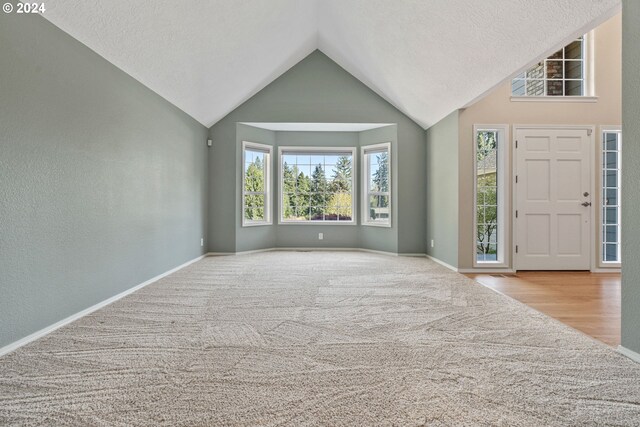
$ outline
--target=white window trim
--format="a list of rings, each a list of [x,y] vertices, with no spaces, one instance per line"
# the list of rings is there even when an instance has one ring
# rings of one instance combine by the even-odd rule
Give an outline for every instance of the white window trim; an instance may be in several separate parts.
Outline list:
[[[362,207],[361,211],[362,217],[362,225],[366,226],[383,227],[388,228],[392,227],[392,208],[393,204],[392,195],[392,163],[391,142],[385,142],[361,147],[362,181]],[[368,207],[369,185],[369,165],[365,158],[368,151],[379,151],[384,150],[388,151],[389,175],[388,179],[389,183],[389,216],[388,220],[382,221],[373,221],[368,219]]]
[[[612,261],[604,261],[603,235],[604,231],[603,204],[603,186],[604,178],[603,155],[604,134],[610,132],[620,132],[619,140],[620,148],[619,152],[618,165],[619,173],[618,188],[622,189],[621,184],[622,169],[621,168],[621,158],[623,139],[621,125],[602,125],[600,128],[600,143],[597,152],[597,163],[599,172],[595,175],[599,178],[599,190],[600,196],[598,199],[598,210],[599,214],[598,235],[597,241],[598,247],[598,267],[604,269],[609,268],[614,269],[618,269],[622,266],[621,261],[614,262]],[[619,200],[618,218],[619,230],[618,228],[619,252],[621,251],[621,243],[620,245],[622,227],[621,226],[621,200]]]
[[[510,241],[511,231],[511,215],[509,210],[510,204],[509,194],[511,190],[510,181],[507,176],[508,170],[508,159],[510,159],[510,146],[509,125],[504,124],[498,125],[481,125],[477,124],[473,126],[472,142],[473,140],[473,156],[472,160],[473,174],[473,208],[472,251],[473,267],[481,269],[486,268],[492,269],[499,268],[508,268],[510,265],[511,252],[506,249]],[[477,145],[476,136],[478,131],[498,131],[497,169],[503,171],[498,176],[496,184],[498,188],[497,200],[498,206],[498,252],[496,261],[478,261],[476,252],[477,248],[477,165]]]
[[[242,227],[248,227],[272,225],[273,221],[272,220],[272,170],[273,164],[272,160],[273,146],[264,144],[246,141],[243,141],[242,146],[242,157],[241,172],[242,176],[241,209]],[[266,153],[265,166],[265,220],[258,221],[246,219],[244,210],[245,190],[245,174],[246,152],[247,149],[253,149],[264,152]]]
[[[596,96],[511,96],[510,99],[513,102],[548,102],[581,103],[593,103],[597,102],[599,98]]]
[[[356,147],[335,147],[313,146],[280,146],[278,150],[278,225],[313,225],[332,226],[357,225],[356,214],[357,209],[356,204],[357,184],[356,180],[357,166],[357,156]],[[283,193],[283,168],[282,166],[283,152],[329,152],[338,153],[342,152],[351,154],[352,158],[352,221],[295,221],[283,219],[283,209],[282,205]]]
[[[512,90],[511,83],[517,75],[527,71],[532,66],[540,61],[535,61],[515,74],[509,81],[508,89],[511,102],[564,102],[593,103],[598,101],[598,97],[595,94],[595,32],[591,31],[583,35],[583,85],[584,95],[580,96],[566,96],[532,95],[516,96],[512,95]],[[543,58],[541,61],[547,60],[549,56],[568,45],[568,43],[556,49],[555,49]]]

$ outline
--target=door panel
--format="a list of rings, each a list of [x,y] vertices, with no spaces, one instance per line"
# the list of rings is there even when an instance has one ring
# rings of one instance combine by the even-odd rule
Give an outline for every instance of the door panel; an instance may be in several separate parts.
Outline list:
[[[516,241],[517,249],[515,267],[520,270],[588,270],[590,266],[590,252],[591,208],[582,204],[591,201],[590,191],[591,167],[591,137],[586,129],[516,129],[516,138],[518,144],[515,157],[517,181],[516,188]]]

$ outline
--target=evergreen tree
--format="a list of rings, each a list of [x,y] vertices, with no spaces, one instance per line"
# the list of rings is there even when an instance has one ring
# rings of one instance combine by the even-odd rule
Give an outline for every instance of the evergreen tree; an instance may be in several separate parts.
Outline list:
[[[349,192],[350,190],[352,173],[352,162],[351,157],[347,156],[340,156],[337,161],[330,190],[333,192]]]
[[[296,211],[294,214],[297,218],[302,219],[309,216],[310,199],[309,195],[311,184],[310,177],[306,176],[303,171],[297,174],[296,185],[296,193],[294,203],[295,208],[296,206]],[[295,166],[294,171],[296,172],[299,170]]]
[[[285,162],[283,166],[283,201],[282,205],[284,218],[291,218],[295,216],[295,202],[296,182],[297,168],[294,166],[293,168]]]
[[[261,158],[257,157],[246,169],[245,176],[245,192],[264,192],[264,166]],[[245,218],[251,220],[259,220],[264,219],[264,208],[265,204],[264,195],[248,194],[245,197]]]
[[[311,211],[312,219],[323,219],[324,209],[328,200],[327,199],[327,182],[324,170],[321,164],[317,164],[311,178],[310,186],[311,196],[310,200],[311,204]]]
[[[388,154],[385,150],[385,152],[377,155],[378,168],[374,174],[373,178],[373,182],[375,186],[372,190],[376,191],[385,192],[389,192],[389,175]]]

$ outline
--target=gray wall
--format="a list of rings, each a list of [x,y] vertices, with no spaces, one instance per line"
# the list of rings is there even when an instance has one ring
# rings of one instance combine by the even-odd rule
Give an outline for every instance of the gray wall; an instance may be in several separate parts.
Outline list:
[[[236,153],[235,162],[229,160],[228,165],[236,167],[236,181],[235,201],[237,210],[240,214],[236,215],[235,234],[235,247],[237,252],[271,248],[275,246],[276,242],[276,231],[274,226],[262,226],[242,227],[242,193],[241,195],[243,169],[242,164],[242,145],[243,141],[259,143],[270,145],[273,147],[273,155],[271,160],[272,166],[272,194],[275,194],[275,190],[277,182],[277,176],[276,161],[277,153],[275,132],[238,123],[236,129]],[[277,220],[274,209],[272,209],[272,217],[275,223]],[[273,198],[274,203],[277,202],[277,198]]]
[[[640,198],[638,187],[640,180],[640,20],[640,3],[636,0],[624,0],[623,5],[623,57],[622,67],[623,105],[622,190],[622,272],[622,345],[640,354],[640,262],[638,262],[638,251],[640,247]]]
[[[235,203],[236,191],[230,183],[236,180],[236,169],[229,159],[234,159],[236,151],[236,122],[323,122],[327,123],[352,122],[397,123],[398,163],[404,165],[399,172],[397,197],[399,208],[397,219],[398,229],[398,252],[415,253],[424,253],[424,239],[425,231],[424,216],[425,196],[424,191],[419,190],[426,177],[424,161],[425,157],[424,132],[419,126],[340,67],[318,50],[310,55],[236,109],[211,128],[209,133],[215,144],[209,154],[210,216],[209,228],[210,250],[218,252],[232,252],[236,251],[235,226],[240,214]]]
[[[391,169],[392,173],[391,180],[391,205],[392,209],[391,216],[392,228],[369,226],[364,226],[360,227],[360,247],[367,249],[380,250],[390,252],[398,252],[398,177],[401,172],[398,164],[397,125],[393,125],[385,127],[359,132],[359,143],[361,147],[380,143],[391,142],[391,161],[392,165]],[[403,209],[422,210],[425,206],[412,206],[405,203]],[[362,182],[362,168],[358,176],[358,188],[362,190],[364,186]],[[364,197],[360,193],[358,197],[361,204]],[[359,221],[362,214],[360,210],[359,215]],[[359,152],[359,160],[361,156]]]
[[[458,176],[459,112],[455,111],[426,131],[426,166],[427,174],[426,181],[427,185],[426,216],[426,244],[427,254],[443,261],[455,267],[458,267],[458,221],[459,217],[458,206],[459,183]],[[435,244],[433,248],[429,245],[433,238]]]
[[[38,16],[0,13],[0,347],[54,323],[196,257],[204,252],[199,243],[206,230],[207,164],[206,142],[207,129],[131,78],[80,43]]]

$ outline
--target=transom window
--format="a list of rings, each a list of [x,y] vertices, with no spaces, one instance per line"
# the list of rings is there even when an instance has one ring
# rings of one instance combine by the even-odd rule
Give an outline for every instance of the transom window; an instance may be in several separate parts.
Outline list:
[[[585,37],[583,36],[573,41],[566,46],[514,78],[512,82],[512,96],[585,96]]]
[[[271,184],[271,160],[272,146],[244,141],[243,144],[243,161],[242,222],[242,226],[264,225],[268,225],[272,223],[271,218],[271,196],[270,192]]]
[[[281,190],[280,205],[280,223],[324,223],[355,224],[355,179],[354,166],[355,148],[332,148],[280,147],[280,186]]]
[[[620,200],[620,196],[621,134],[620,130],[605,130],[602,135],[602,257],[601,259],[603,263],[620,263],[621,259],[620,228],[621,219]]]
[[[474,126],[474,143],[475,160],[474,164],[475,172],[474,177],[475,193],[474,197],[475,229],[476,234],[475,247],[474,265],[480,266],[484,264],[505,264],[506,228],[506,208],[505,197],[507,189],[505,178],[506,139],[507,127],[502,125],[493,127],[484,127]]]
[[[362,148],[363,158],[363,182],[365,187],[363,205],[363,224],[391,227],[391,183],[390,160],[391,147],[390,143],[367,146]]]

